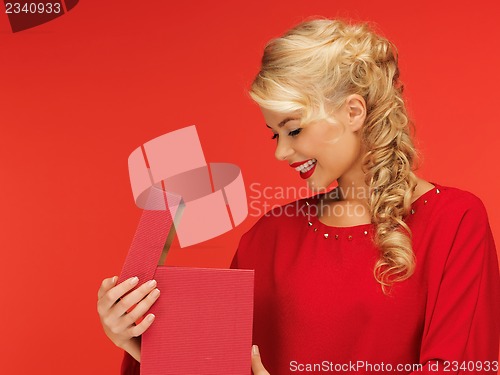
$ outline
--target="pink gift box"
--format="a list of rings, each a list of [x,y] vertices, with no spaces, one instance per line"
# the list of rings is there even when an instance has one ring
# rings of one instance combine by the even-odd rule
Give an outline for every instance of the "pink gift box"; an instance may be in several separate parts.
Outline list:
[[[152,375],[174,375],[187,374],[207,375],[211,374],[246,375],[251,374],[251,357],[253,302],[254,270],[246,270],[198,268],[172,267],[158,267],[155,277],[161,287],[161,295],[149,312],[155,313],[156,319],[152,326],[143,334],[141,352],[141,374]]]

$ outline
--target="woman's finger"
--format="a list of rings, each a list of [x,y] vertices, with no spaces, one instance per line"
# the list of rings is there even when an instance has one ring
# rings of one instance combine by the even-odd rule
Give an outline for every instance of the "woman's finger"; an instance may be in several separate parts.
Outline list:
[[[157,283],[155,280],[150,280],[120,299],[113,308],[113,315],[117,317],[122,316],[126,312],[133,306],[138,303],[142,300],[156,287]]]
[[[100,287],[98,291],[98,300],[102,298],[112,287],[114,287],[116,282],[118,278],[119,277],[115,276],[111,278],[107,278],[103,280]]]
[[[140,318],[144,316],[151,307],[156,301],[160,295],[160,291],[155,288],[147,294],[147,296],[140,301],[136,306],[123,317],[123,321],[126,328],[134,323]]]
[[[110,309],[116,302],[120,298],[134,287],[139,281],[137,277],[132,277],[113,287],[106,292],[98,301],[98,310],[102,311],[106,311]]]
[[[154,314],[148,314],[141,322],[140,324],[136,325],[130,327],[128,331],[131,337],[137,337],[143,334],[151,325],[154,322],[155,316]]]
[[[264,367],[262,363],[258,347],[257,345],[253,345],[252,348],[252,371],[254,375],[270,375],[269,373]]]

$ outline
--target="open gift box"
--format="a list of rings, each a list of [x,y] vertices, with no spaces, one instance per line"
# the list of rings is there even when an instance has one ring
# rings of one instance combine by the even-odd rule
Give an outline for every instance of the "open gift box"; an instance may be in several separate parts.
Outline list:
[[[251,370],[254,270],[246,270],[163,266],[168,250],[176,234],[181,247],[193,245],[225,233],[244,220],[248,212],[245,192],[241,172],[237,166],[225,163],[212,163],[208,166],[205,162],[195,127],[191,126],[164,135],[146,143],[129,156],[129,169],[132,188],[137,205],[144,209],[121,273],[119,282],[134,276],[140,277],[138,286],[151,279],[155,279],[162,294],[149,311],[157,316],[151,327],[142,335],[141,352],[141,374],[152,375],[176,374],[181,375],[208,374],[249,375]]]

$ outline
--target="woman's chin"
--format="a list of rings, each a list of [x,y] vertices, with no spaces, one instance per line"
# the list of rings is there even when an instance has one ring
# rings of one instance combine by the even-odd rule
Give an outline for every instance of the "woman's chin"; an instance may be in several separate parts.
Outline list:
[[[306,180],[309,190],[314,193],[322,193],[327,192],[329,187],[333,182],[323,181],[317,178],[313,178],[315,177],[314,175],[310,177],[310,178]]]

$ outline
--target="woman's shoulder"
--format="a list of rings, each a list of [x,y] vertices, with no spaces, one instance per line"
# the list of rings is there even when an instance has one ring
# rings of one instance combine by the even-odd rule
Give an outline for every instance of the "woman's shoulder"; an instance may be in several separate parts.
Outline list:
[[[423,260],[428,253],[430,262],[440,267],[455,267],[460,264],[470,270],[475,268],[475,272],[481,268],[481,259],[486,256],[492,259],[496,258],[496,250],[485,204],[476,194],[466,189],[433,183],[436,187],[422,200],[417,202],[417,206],[414,210],[412,229],[418,238],[417,252]],[[475,267],[470,263],[472,259],[476,259]]]
[[[482,211],[486,214],[486,209],[484,203],[477,195],[470,191],[462,188],[438,184],[439,183],[432,183],[436,188],[430,191],[436,195],[436,202],[438,207],[451,214],[462,214],[470,210]]]
[[[462,226],[472,224],[476,227],[486,227],[489,225],[487,211],[482,199],[478,197],[475,193],[463,188],[455,187],[432,182],[435,187],[417,199],[412,205],[413,223],[421,222],[426,228],[436,227],[441,231],[448,229],[452,230]]]

